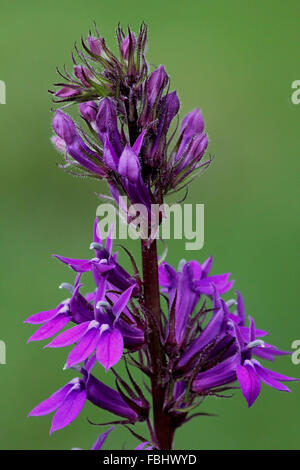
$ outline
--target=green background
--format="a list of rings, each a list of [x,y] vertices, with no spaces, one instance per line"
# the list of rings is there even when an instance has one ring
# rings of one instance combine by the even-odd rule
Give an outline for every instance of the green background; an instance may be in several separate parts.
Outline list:
[[[87,424],[86,415],[98,422],[110,416],[88,407],[72,425],[48,438],[50,416],[26,419],[30,409],[73,377],[73,373],[62,370],[67,351],[43,350],[41,343],[26,344],[27,338],[35,329],[21,322],[36,311],[54,307],[66,295],[56,288],[61,282],[74,280],[71,271],[50,257],[52,253],[78,257],[88,257],[92,223],[98,201],[92,193],[106,191],[105,185],[72,178],[56,168],[57,155],[49,141],[51,134],[51,100],[46,90],[58,79],[54,68],[70,62],[70,54],[74,41],[87,34],[94,20],[110,45],[114,42],[114,30],[119,20],[125,27],[129,23],[136,30],[142,19],[148,23],[150,33],[149,62],[155,66],[164,63],[173,87],[177,89],[182,103],[181,116],[196,106],[202,109],[210,139],[210,151],[215,157],[212,167],[192,186],[187,202],[205,203],[205,248],[199,252],[184,252],[184,241],[170,242],[168,260],[176,265],[181,258],[203,260],[210,254],[214,255],[213,273],[232,272],[237,288],[243,292],[248,314],[254,315],[258,326],[271,331],[270,342],[286,349],[296,339],[300,339],[297,253],[299,144],[300,106],[291,104],[291,82],[300,78],[300,58],[299,1],[252,0],[178,1],[153,0],[149,2],[132,0],[96,1],[1,1],[0,21],[0,78],[7,84],[7,105],[0,105],[1,151],[1,250],[0,337],[7,346],[7,365],[0,365],[0,448],[5,449],[67,449],[75,446],[90,448],[100,429]],[[299,449],[299,385],[292,384],[293,394],[280,393],[265,386],[255,405],[249,411],[239,390],[231,400],[208,399],[202,409],[219,414],[216,418],[199,418],[178,431],[174,447],[184,449]],[[134,448],[135,441],[125,430],[117,429],[106,443],[105,449]],[[276,370],[300,377],[300,366],[293,365],[290,358],[278,358]]]

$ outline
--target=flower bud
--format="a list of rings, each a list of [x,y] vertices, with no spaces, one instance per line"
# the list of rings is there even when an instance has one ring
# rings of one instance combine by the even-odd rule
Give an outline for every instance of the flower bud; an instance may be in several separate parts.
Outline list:
[[[136,39],[134,33],[130,32],[125,38],[122,43],[121,50],[122,55],[124,59],[128,60],[130,53],[134,53],[134,52],[136,48]]]
[[[71,118],[62,112],[63,111],[58,110],[55,115],[53,121],[53,128],[56,134],[68,145],[69,145],[73,142],[76,137],[76,131],[74,123]]]

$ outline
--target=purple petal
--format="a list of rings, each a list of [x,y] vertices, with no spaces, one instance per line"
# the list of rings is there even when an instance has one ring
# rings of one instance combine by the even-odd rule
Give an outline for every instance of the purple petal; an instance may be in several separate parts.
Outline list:
[[[86,390],[73,389],[67,396],[55,414],[53,418],[50,433],[51,434],[55,431],[63,428],[69,425],[78,415],[81,411],[84,405],[86,400],[87,394]]]
[[[54,339],[47,345],[44,347],[53,347],[51,348],[63,347],[68,346],[75,343],[75,342],[79,341],[88,328],[90,324],[90,321],[87,321],[75,326],[68,330],[63,332]]]
[[[83,361],[90,355],[92,354],[96,347],[99,340],[99,329],[96,327],[92,327],[86,332],[79,342],[71,352],[68,357],[67,362],[67,366],[70,367],[73,365]]]
[[[110,256],[112,254],[113,242],[114,224],[112,224],[109,229],[108,235],[106,240],[106,244],[105,246]]]
[[[291,392],[291,390],[286,386],[282,384],[277,380],[274,377],[274,376],[270,370],[266,369],[263,367],[257,362],[258,363],[254,363],[254,366],[256,371],[263,383],[264,383],[269,386],[278,390],[281,391]]]
[[[193,342],[187,351],[182,354],[181,358],[178,363],[179,367],[180,367],[189,361],[197,352],[200,354],[200,351],[206,346],[215,338],[221,333],[222,325],[223,327],[225,317],[223,309],[216,313],[212,318],[208,324],[201,333],[199,337],[195,340]]]
[[[122,176],[126,177],[130,182],[136,183],[138,180],[141,172],[139,160],[135,152],[129,147],[128,143],[125,148],[120,157],[118,165],[118,173]]]
[[[105,442],[110,432],[114,430],[114,426],[113,426],[103,433],[101,433],[92,447],[91,450],[100,450]]]
[[[254,403],[257,398],[259,394],[261,385],[260,386],[260,381],[256,372],[250,361],[245,361],[245,366],[238,365],[236,369],[237,378],[240,384],[242,392],[247,402],[249,407]]]
[[[123,341],[123,337],[121,333],[116,327],[112,329],[108,329],[102,332],[99,344],[96,352],[97,360],[105,367],[106,371],[120,360],[123,352],[124,345]]]
[[[55,93],[55,97],[56,96],[64,98],[67,98],[81,94],[81,93],[80,89],[76,89],[65,86],[63,87]]]
[[[69,321],[69,317],[64,314],[58,314],[48,322],[42,326],[29,338],[27,342],[42,340],[47,339],[55,334],[63,328]]]
[[[178,276],[176,270],[170,265],[166,263],[163,263],[159,268],[159,284],[162,286],[168,288],[166,289],[175,288],[177,284],[177,282]]]
[[[212,266],[213,258],[211,255],[205,262],[201,265],[204,278],[205,277],[207,277],[210,271]]]
[[[238,315],[240,318],[242,325],[245,325],[246,319],[246,314],[245,310],[244,303],[241,293],[238,291],[236,291],[237,297],[237,309]]]

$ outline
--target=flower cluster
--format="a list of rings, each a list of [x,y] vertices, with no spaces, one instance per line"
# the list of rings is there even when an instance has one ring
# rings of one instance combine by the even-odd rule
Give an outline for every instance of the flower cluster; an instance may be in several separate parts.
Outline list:
[[[282,382],[298,380],[275,372],[262,365],[260,360],[273,361],[276,356],[289,354],[262,340],[268,333],[256,327],[252,317],[247,318],[241,293],[237,292],[237,299],[224,300],[233,285],[230,273],[212,275],[212,256],[201,264],[197,261],[181,261],[177,270],[157,255],[156,239],[147,234],[141,241],[141,269],[132,254],[125,248],[132,265],[132,274],[123,268],[113,247],[113,226],[106,240],[102,238],[96,218],[91,246],[92,258],[76,259],[54,255],[75,273],[74,285],[64,283],[60,286],[71,294],[55,308],[32,315],[25,322],[40,326],[28,341],[50,340],[45,347],[52,348],[71,347],[64,367],[76,371],[77,376],[32,410],[29,416],[40,416],[55,412],[52,422],[51,433],[68,425],[80,414],[86,401],[115,415],[115,421],[105,424],[122,424],[142,442],[136,449],[171,449],[176,429],[194,417],[208,413],[192,412],[205,398],[211,396],[230,397],[233,389],[240,388],[250,408],[259,395],[262,383],[281,391],[291,391]],[[176,119],[180,106],[176,91],[169,92],[169,77],[162,65],[151,72],[145,57],[147,46],[147,28],[143,23],[137,36],[129,29],[127,36],[119,26],[117,32],[119,54],[117,58],[97,31],[82,41],[83,51],[76,49],[78,63],[73,55],[74,66],[73,75],[64,72],[64,83],[57,84],[54,100],[66,107],[73,104],[78,108],[83,126],[79,125],[62,108],[56,111],[53,121],[53,143],[65,157],[63,168],[72,174],[107,180],[111,195],[117,206],[123,194],[133,204],[140,203],[150,212],[153,203],[162,204],[166,195],[185,186],[209,165],[210,159],[203,159],[208,143],[203,117],[198,108],[185,115],[178,133]],[[115,388],[109,387],[96,377],[95,369],[100,365],[115,376]],[[136,422],[144,422],[150,434],[144,438],[131,428]],[[83,294],[85,276],[91,276],[95,284],[94,291]],[[112,427],[97,439],[92,449],[100,449]],[[126,376],[117,368],[121,359],[125,364]]]
[[[60,286],[70,291],[71,297],[65,300],[52,310],[38,313],[28,318],[27,323],[42,324],[28,341],[47,340],[60,333],[44,347],[55,348],[66,347],[76,344],[69,354],[66,363],[66,368],[75,368],[80,374],[31,411],[30,416],[40,416],[56,411],[52,423],[51,432],[67,426],[81,411],[86,400],[124,419],[121,423],[132,424],[138,421],[148,421],[150,406],[143,392],[129,372],[129,384],[114,371],[116,378],[116,391],[97,379],[91,372],[98,361],[107,371],[120,361],[125,352],[130,358],[132,364],[149,378],[153,372],[147,346],[147,331],[149,327],[147,308],[142,295],[140,276],[137,270],[133,276],[118,264],[117,253],[113,253],[112,238],[108,237],[105,244],[100,236],[96,219],[91,247],[95,252],[95,257],[88,259],[75,259],[56,256],[59,260],[71,267],[76,274],[74,286],[65,283]],[[212,257],[201,264],[196,261],[181,262],[177,271],[169,264],[162,262],[159,268],[159,279],[161,291],[168,303],[162,327],[156,326],[159,339],[167,358],[167,366],[161,379],[167,384],[164,407],[172,417],[175,428],[190,419],[190,413],[206,396],[219,395],[232,387],[237,379],[249,406],[253,404],[259,394],[261,382],[281,391],[290,391],[281,381],[297,380],[274,372],[262,366],[256,357],[272,361],[278,355],[290,354],[260,340],[268,333],[255,327],[252,317],[248,327],[242,296],[237,292],[237,300],[223,301],[222,295],[230,290],[233,284],[229,274],[211,275]],[[94,292],[84,295],[80,293],[82,274],[91,272],[96,286]],[[59,333],[68,324],[76,325]],[[133,352],[138,352],[138,358],[133,358]]]

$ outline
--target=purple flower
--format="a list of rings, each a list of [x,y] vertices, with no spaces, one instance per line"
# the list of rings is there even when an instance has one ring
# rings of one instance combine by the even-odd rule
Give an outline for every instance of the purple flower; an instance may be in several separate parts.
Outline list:
[[[50,434],[69,425],[80,413],[84,405],[87,398],[87,392],[84,384],[78,377],[69,382],[33,409],[28,416],[40,416],[56,412],[53,418],[51,427]]]
[[[121,52],[124,59],[128,60],[131,55],[135,52],[137,42],[134,33],[130,31],[128,35],[123,39],[121,48]]]

